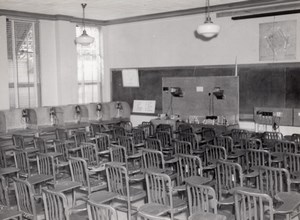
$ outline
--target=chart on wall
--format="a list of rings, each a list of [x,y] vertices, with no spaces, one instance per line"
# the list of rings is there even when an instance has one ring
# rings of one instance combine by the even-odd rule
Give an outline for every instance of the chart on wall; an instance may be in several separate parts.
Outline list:
[[[285,60],[289,60],[296,59],[296,41],[297,35],[296,37],[297,20],[291,20],[287,21],[281,21],[277,22],[263,23],[259,25],[259,61],[270,61]]]

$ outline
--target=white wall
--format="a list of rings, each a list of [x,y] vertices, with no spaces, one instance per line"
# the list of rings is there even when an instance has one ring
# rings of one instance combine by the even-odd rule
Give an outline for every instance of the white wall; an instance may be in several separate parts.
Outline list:
[[[8,62],[7,53],[7,45],[6,26],[6,17],[4,16],[0,16],[0,65],[0,109],[9,109],[9,89],[8,85],[9,81]]]
[[[195,35],[195,30],[199,24],[203,23],[204,19],[204,15],[193,15],[191,16],[186,16],[123,24],[109,26],[104,28],[104,39],[106,52],[105,63],[106,84],[110,86],[110,68],[152,67],[192,66],[197,65],[207,65],[234,64],[236,56],[239,64],[243,64],[260,63],[259,58],[259,24],[269,22],[284,20],[297,20],[297,30],[300,30],[300,17],[297,15],[291,15],[232,21],[230,17],[220,18],[213,17],[212,20],[221,26],[221,31],[219,36],[208,41],[204,41]],[[289,60],[286,62],[300,62],[300,45],[299,41],[300,37],[298,33],[297,58],[296,60]]]

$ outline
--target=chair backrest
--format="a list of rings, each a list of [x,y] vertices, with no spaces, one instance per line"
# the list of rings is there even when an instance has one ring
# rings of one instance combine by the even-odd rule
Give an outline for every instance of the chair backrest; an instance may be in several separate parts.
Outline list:
[[[263,167],[259,167],[259,187],[260,191],[269,195],[273,198],[277,193],[282,192],[290,192],[290,184],[291,184],[289,172],[286,169],[282,168],[278,168],[262,166]]]
[[[208,143],[214,144],[212,143],[216,135],[215,132],[214,128],[204,127],[203,127],[201,132],[202,136],[203,139],[207,141],[212,141]]]
[[[273,220],[274,218],[273,202],[271,197],[269,195],[261,193],[258,193],[250,191],[236,190],[234,194],[235,212],[235,214],[236,220],[251,220],[249,219],[257,220],[261,220],[266,219]]]
[[[155,138],[147,138],[145,141],[146,148],[148,149],[157,150],[162,152],[162,145],[160,140]]]
[[[31,174],[30,166],[29,161],[28,153],[26,151],[19,149],[15,149],[14,152],[14,159],[16,168],[18,168],[20,174],[28,174],[29,177]]]
[[[142,122],[142,124],[138,126],[138,127],[144,131],[145,139],[150,138],[148,137],[153,137],[154,135],[154,125],[150,122]]]
[[[92,136],[96,136],[97,134],[101,133],[101,129],[102,131],[101,126],[99,123],[90,123],[90,128]]]
[[[233,153],[233,139],[231,137],[227,136],[216,136],[214,139],[214,145],[219,146],[221,146],[225,148],[227,153],[228,154]]]
[[[82,183],[82,186],[86,188],[88,192],[89,195],[91,191],[89,179],[88,172],[87,162],[83,159],[79,158],[71,157],[69,159],[69,166],[70,168],[72,181],[74,181]]]
[[[118,141],[118,137],[122,136],[126,136],[126,132],[124,127],[118,126],[113,126],[112,129],[112,135],[111,140],[115,142]]]
[[[202,176],[203,172],[202,164],[201,160],[198,156],[182,154],[178,154],[179,163],[179,167],[180,177],[181,182],[184,182],[186,178],[193,176]]]
[[[293,135],[292,133],[291,140],[292,141],[296,143],[300,143],[300,134],[294,133]]]
[[[217,189],[218,200],[221,201],[223,197],[223,195],[230,193],[231,189],[235,188],[236,187],[242,187],[243,185],[243,173],[242,168],[240,164],[227,161],[221,161],[221,160],[217,162],[216,177],[217,175],[217,184],[216,191]]]
[[[242,142],[242,148],[245,149],[262,149],[262,141],[260,139],[252,138],[247,138],[249,139],[244,139]]]
[[[163,131],[166,132],[168,132],[172,138],[173,136],[173,129],[172,125],[168,124],[159,124],[156,128],[156,129],[155,133]]]
[[[97,133],[95,137],[96,142],[97,146],[98,152],[107,151],[110,146],[110,138],[108,134],[102,133]]]
[[[191,127],[193,126],[187,123],[180,123],[177,128],[177,132],[180,133],[193,133],[194,131],[193,127]]]
[[[136,150],[133,142],[133,138],[128,136],[119,136],[118,138],[119,142],[119,146],[120,145],[124,147],[125,147],[127,155],[132,155],[136,153]]]
[[[54,142],[54,146],[55,152],[60,153],[63,155],[59,156],[59,160],[62,161],[67,162],[69,157],[68,148],[68,143],[64,141],[56,140]]]
[[[10,204],[8,194],[8,187],[6,183],[7,182],[3,176],[0,176],[0,207],[3,206],[10,206]]]
[[[55,181],[56,181],[55,168],[55,164],[53,156],[52,156],[45,154],[41,153],[37,153],[37,163],[38,173],[40,174],[49,175],[53,176],[54,180]]]
[[[13,144],[18,147],[22,149],[26,148],[25,147],[25,143],[24,138],[22,135],[14,134],[12,136]]]
[[[66,129],[62,128],[56,128],[55,131],[56,139],[58,140],[65,141],[63,140],[68,140],[68,134]]]
[[[295,142],[284,140],[277,140],[275,141],[274,152],[279,152],[286,153],[284,152],[290,153],[300,153],[300,152],[298,152],[298,149]]]
[[[192,146],[190,142],[185,141],[175,140],[175,154],[183,154],[192,155],[193,153]]]
[[[284,168],[288,170],[293,177],[293,173],[300,172],[300,154],[289,153],[285,153],[284,156]]]
[[[88,200],[87,203],[88,219],[91,220],[118,220],[118,218],[117,211],[113,207],[109,205],[96,203],[90,200]]]
[[[87,133],[84,131],[75,131],[73,135],[75,142],[77,147],[79,147],[81,143],[86,142],[87,142]]]
[[[145,135],[143,130],[139,128],[134,128],[133,130],[132,128],[132,133],[133,141],[134,145],[140,145],[145,143]]]
[[[15,178],[14,179],[14,185],[16,197],[17,205],[19,211],[20,211],[28,218],[35,220],[37,219],[37,215],[36,208],[34,200],[34,191],[33,187],[28,181]]]
[[[170,133],[166,131],[157,131],[156,134],[156,138],[160,140],[162,145],[162,148],[167,147],[172,145],[172,137]]]
[[[207,145],[205,149],[206,151],[206,155],[205,160],[206,158],[205,164],[207,165],[211,162],[219,160],[226,160],[227,158],[227,154],[225,148],[221,146],[209,145]]]
[[[231,132],[231,136],[233,140],[234,144],[240,144],[243,139],[247,139],[250,138],[251,134],[248,130],[242,129],[232,129]]]
[[[250,170],[251,167],[266,166],[271,166],[271,155],[269,151],[260,149],[259,150],[255,149],[250,149],[246,150],[246,170]]]
[[[192,133],[182,133],[184,132],[178,134],[178,136],[179,140],[189,142],[191,144],[192,148],[192,150],[197,150],[199,146],[198,142],[198,138],[196,134]]]
[[[174,215],[173,206],[173,189],[170,177],[169,176],[165,174],[152,172],[151,170],[146,170],[145,176],[146,182],[147,191],[148,199],[148,203],[155,203],[163,205],[170,206],[170,210],[171,218],[172,220]]]
[[[47,147],[46,142],[43,138],[38,137],[34,137],[33,142],[34,140],[34,147],[39,150],[40,153],[47,153],[48,151]]]
[[[276,141],[279,140],[283,140],[283,136],[282,133],[278,132],[264,132],[262,136],[262,141],[265,146],[266,147],[272,149],[274,146]]]
[[[120,126],[124,128],[126,133],[131,133],[133,127],[132,122],[128,121],[122,121],[120,124]]]
[[[94,167],[98,166],[100,162],[99,160],[97,148],[97,145],[92,143],[81,143],[80,146],[81,150],[81,154],[84,159],[86,159],[87,165],[89,167]]]
[[[123,166],[117,163],[112,162],[106,164],[106,176],[108,184],[108,190],[111,192],[113,192],[121,196],[128,196],[129,198],[129,179],[127,169]]]
[[[111,161],[113,162],[117,162],[127,164],[127,159],[126,148],[122,146],[118,145],[111,145],[110,149],[109,147]]]
[[[143,166],[146,170],[149,169],[165,169],[164,158],[163,153],[160,151],[158,151],[150,149],[143,149],[142,153],[143,157]]]
[[[189,213],[191,215],[198,212],[207,212],[217,214],[217,200],[215,191],[211,186],[195,184],[195,183],[187,181],[186,185],[187,189]]]
[[[55,192],[47,189],[43,189],[42,192],[42,196],[44,205],[45,213],[45,219],[48,220],[68,220],[70,219],[70,215],[67,203],[67,199],[65,195],[63,193],[59,192]]]

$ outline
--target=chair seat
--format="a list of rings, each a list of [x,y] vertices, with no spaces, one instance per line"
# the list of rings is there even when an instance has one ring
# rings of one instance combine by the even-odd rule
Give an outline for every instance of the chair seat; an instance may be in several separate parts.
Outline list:
[[[229,205],[234,204],[234,197],[231,195],[230,195],[226,197],[225,198],[220,200],[219,203],[221,205]]]
[[[145,190],[133,187],[129,187],[129,193],[130,195],[129,200],[131,201],[135,201],[140,199],[146,197],[146,193]],[[127,200],[127,195],[123,196],[119,195],[118,198],[123,200]]]
[[[160,204],[156,203],[147,203],[143,205],[138,209],[139,212],[147,214],[156,216],[160,216],[164,214],[165,214],[170,211],[170,206]]]
[[[9,220],[15,218],[19,217],[17,218],[21,219],[22,214],[23,213],[15,209],[7,208],[3,208],[5,209],[0,210],[0,219],[3,220]]]
[[[51,175],[38,174],[36,175],[31,176],[27,179],[29,183],[33,185],[46,182],[52,180],[53,180],[54,177]]]
[[[134,174],[130,176],[129,177],[129,181],[132,182],[136,182],[141,181],[145,179],[145,175],[142,173],[137,173],[135,174]]]
[[[173,205],[174,213],[178,213],[185,210],[186,208],[187,210],[187,202],[183,200],[178,197],[173,197]]]

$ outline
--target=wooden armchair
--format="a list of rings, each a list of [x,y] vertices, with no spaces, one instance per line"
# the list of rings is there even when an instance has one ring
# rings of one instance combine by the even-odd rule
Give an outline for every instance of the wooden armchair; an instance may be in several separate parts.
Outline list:
[[[88,200],[87,203],[88,216],[89,220],[118,220],[118,218],[117,211],[112,206],[103,204],[96,203],[90,200]]]

